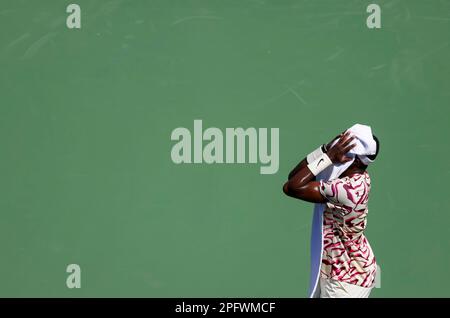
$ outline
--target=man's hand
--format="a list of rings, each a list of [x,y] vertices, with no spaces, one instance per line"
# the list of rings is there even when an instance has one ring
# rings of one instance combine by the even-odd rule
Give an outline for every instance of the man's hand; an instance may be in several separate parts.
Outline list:
[[[331,148],[331,145],[336,138],[332,141],[327,145],[327,154],[330,159],[333,163],[344,163],[352,160],[353,159],[345,155],[357,145],[355,144],[351,144],[355,137],[351,136],[350,132],[346,132],[337,137],[339,138],[338,142],[333,146]]]

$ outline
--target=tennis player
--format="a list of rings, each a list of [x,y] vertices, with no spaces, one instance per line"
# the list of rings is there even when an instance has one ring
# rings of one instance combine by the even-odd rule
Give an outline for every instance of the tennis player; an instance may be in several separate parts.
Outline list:
[[[349,157],[349,153],[356,145],[357,137],[347,130],[327,144],[320,147],[300,162],[290,173],[288,179],[283,188],[284,193],[289,196],[312,203],[324,203],[323,222],[322,230],[323,242],[322,261],[320,267],[320,276],[317,280],[317,290],[314,297],[327,298],[368,298],[374,284],[377,265],[370,245],[364,234],[367,222],[368,202],[371,182],[366,166],[375,159],[378,153],[379,145],[378,139],[370,133],[371,141],[376,143],[376,151],[373,155],[362,156],[354,155]],[[332,165],[342,166],[353,160],[350,166],[336,178],[326,182],[322,180],[316,181],[316,176]]]

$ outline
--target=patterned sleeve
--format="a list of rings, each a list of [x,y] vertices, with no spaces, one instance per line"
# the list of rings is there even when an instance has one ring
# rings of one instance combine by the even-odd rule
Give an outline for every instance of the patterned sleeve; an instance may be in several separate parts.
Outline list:
[[[336,205],[350,207],[350,208],[354,207],[356,203],[355,198],[354,189],[347,182],[340,178],[325,182],[320,180],[320,193],[330,202]]]

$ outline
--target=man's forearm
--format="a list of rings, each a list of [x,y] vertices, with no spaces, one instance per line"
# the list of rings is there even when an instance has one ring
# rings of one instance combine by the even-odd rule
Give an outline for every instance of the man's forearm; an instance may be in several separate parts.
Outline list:
[[[322,147],[319,147],[304,159],[290,172],[288,181],[283,185],[283,191],[286,195],[309,202],[317,203],[321,203],[325,202],[324,197],[320,194],[319,187],[320,186],[319,182],[315,181],[316,175],[331,164],[330,160]]]
[[[307,166],[308,164],[306,158],[299,163],[299,164],[292,172],[292,176],[290,173],[290,177],[287,183],[289,188],[294,189],[299,189],[307,184],[311,181],[312,181],[316,180],[314,175]]]
[[[301,169],[307,166],[308,163],[305,157],[303,160],[299,162],[295,168],[290,172],[288,176],[288,180],[290,179]]]
[[[313,161],[321,155],[326,151],[325,146],[326,145],[323,145],[321,146],[312,152],[299,163],[289,174],[288,179],[291,179],[294,175],[296,173],[301,170],[304,166],[305,168],[309,163]]]

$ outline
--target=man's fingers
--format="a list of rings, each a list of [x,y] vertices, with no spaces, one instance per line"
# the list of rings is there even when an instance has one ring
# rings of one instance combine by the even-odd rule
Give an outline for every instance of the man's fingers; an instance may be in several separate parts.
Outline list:
[[[341,136],[337,144],[337,145],[342,146],[348,139],[350,135],[350,133],[348,132],[343,133],[345,134],[341,134]]]
[[[355,138],[356,137],[352,136],[343,141],[343,144],[342,142],[341,147],[347,147]]]
[[[356,143],[348,145],[347,146],[343,148],[343,153],[345,154],[347,153],[356,146]]]

